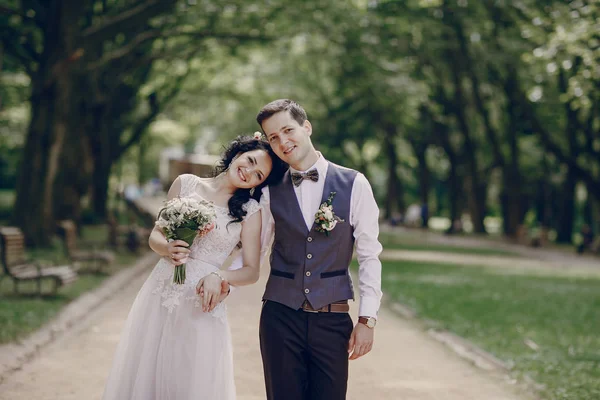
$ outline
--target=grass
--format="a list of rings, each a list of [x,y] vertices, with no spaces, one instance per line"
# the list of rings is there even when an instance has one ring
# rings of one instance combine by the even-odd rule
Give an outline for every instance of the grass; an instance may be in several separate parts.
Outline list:
[[[386,262],[383,267],[383,289],[388,297],[414,309],[419,317],[425,320],[428,326],[438,329],[446,329],[467,339],[513,366],[513,373],[518,377],[528,376],[541,385],[540,393],[546,400],[580,400],[600,398],[600,285],[600,278],[545,277],[532,275],[513,275],[491,269],[413,262]],[[539,347],[535,350],[525,344],[532,342]]]
[[[417,251],[421,251],[440,252],[458,254],[490,256],[506,256],[519,257],[519,254],[509,250],[501,249],[490,247],[478,247],[461,246],[450,244],[429,243],[417,242],[404,235],[391,234],[381,233],[379,238],[385,250],[386,249]]]
[[[11,189],[0,189],[0,220],[5,221],[9,219],[12,212],[13,206],[15,199],[15,191]]]
[[[33,295],[25,295],[21,293],[35,293],[36,283],[20,283],[19,288],[20,294],[13,294],[12,282],[5,278],[0,284],[1,301],[0,306],[0,343],[12,342],[36,330],[55,316],[67,304],[82,294],[96,287],[105,279],[108,275],[84,275],[72,284],[60,289],[56,295],[40,297]],[[47,293],[51,286],[51,282],[47,281],[43,284],[43,288]]]
[[[106,273],[98,274],[80,274],[78,280],[71,284],[60,288],[56,295],[37,296],[36,291],[37,287],[35,282],[24,282],[19,284],[19,294],[14,294],[12,280],[0,274],[0,288],[0,344],[11,342],[23,337],[39,328],[59,313],[64,306],[81,295],[99,286],[107,277],[123,268],[132,264],[139,256],[121,250],[116,253],[116,263],[105,269]],[[50,248],[38,249],[28,252],[29,258],[49,261],[60,264],[68,262],[60,239],[55,239]],[[88,226],[83,229],[83,239],[89,244],[102,247],[107,234],[105,226]],[[45,280],[42,286],[43,293],[49,293],[53,283]]]

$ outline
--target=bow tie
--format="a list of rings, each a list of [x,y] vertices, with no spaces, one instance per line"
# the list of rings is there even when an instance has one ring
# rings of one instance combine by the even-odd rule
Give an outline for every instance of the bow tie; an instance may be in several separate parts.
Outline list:
[[[301,184],[304,179],[307,179],[312,181],[317,182],[319,178],[319,174],[317,170],[316,169],[312,169],[305,173],[293,172],[291,173],[292,183],[293,183],[295,187],[297,187]]]

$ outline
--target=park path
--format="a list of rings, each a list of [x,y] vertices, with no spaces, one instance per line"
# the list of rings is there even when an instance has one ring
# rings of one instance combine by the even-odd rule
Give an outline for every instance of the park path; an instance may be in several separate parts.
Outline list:
[[[533,398],[514,385],[500,372],[483,371],[460,357],[425,332],[413,321],[400,318],[384,308],[380,314],[374,350],[362,359],[351,362],[348,399],[457,400],[522,400]],[[13,373],[0,386],[0,400],[96,400],[100,398],[120,332],[132,301],[149,272],[150,266],[124,289],[115,293],[110,300],[92,312],[74,328],[69,330],[50,345],[41,350],[35,358]],[[264,270],[258,284],[238,290],[227,300],[234,344],[235,374],[239,400],[265,400],[258,340],[258,324],[261,294],[269,271]],[[356,303],[351,311],[356,316]]]
[[[497,273],[523,274],[530,273],[540,275],[582,277],[600,277],[600,259],[594,263],[589,263],[585,260],[579,260],[574,255],[570,258],[543,259],[523,257],[484,255],[460,254],[430,251],[401,250],[389,249],[383,251],[380,257],[383,260],[398,260],[468,266],[472,266],[495,269]]]
[[[589,254],[579,255],[575,254],[574,249],[560,249],[552,247],[540,247],[536,248],[515,243],[499,237],[467,235],[445,235],[439,232],[415,228],[393,227],[385,223],[380,225],[380,232],[398,235],[400,242],[404,237],[411,243],[443,245],[472,248],[491,248],[513,252],[520,257],[514,260],[521,266],[533,265],[538,266],[548,266],[554,269],[565,269],[574,268],[579,271],[600,271],[600,257]],[[486,256],[478,256],[483,260],[508,260],[507,256]],[[442,258],[446,258],[446,255],[454,257],[463,255],[447,254],[442,254]],[[465,255],[464,260],[475,259],[470,255]],[[436,252],[426,252],[431,255]]]

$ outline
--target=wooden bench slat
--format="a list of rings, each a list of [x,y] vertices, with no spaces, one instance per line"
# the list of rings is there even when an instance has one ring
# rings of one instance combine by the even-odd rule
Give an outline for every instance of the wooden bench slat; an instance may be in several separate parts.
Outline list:
[[[75,281],[78,277],[77,273],[69,266],[62,266],[44,267],[38,268],[36,264],[26,261],[24,236],[18,228],[14,227],[2,227],[0,230],[1,257],[4,270],[15,282],[47,279],[53,279],[55,283],[54,287],[62,286]]]

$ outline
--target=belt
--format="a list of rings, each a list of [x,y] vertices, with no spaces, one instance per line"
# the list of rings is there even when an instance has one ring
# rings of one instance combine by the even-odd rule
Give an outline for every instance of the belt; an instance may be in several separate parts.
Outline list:
[[[301,310],[308,312],[316,313],[323,312],[344,313],[348,312],[350,308],[347,300],[337,302],[329,304],[323,307],[318,309],[314,309],[310,303],[306,299],[302,305]]]

